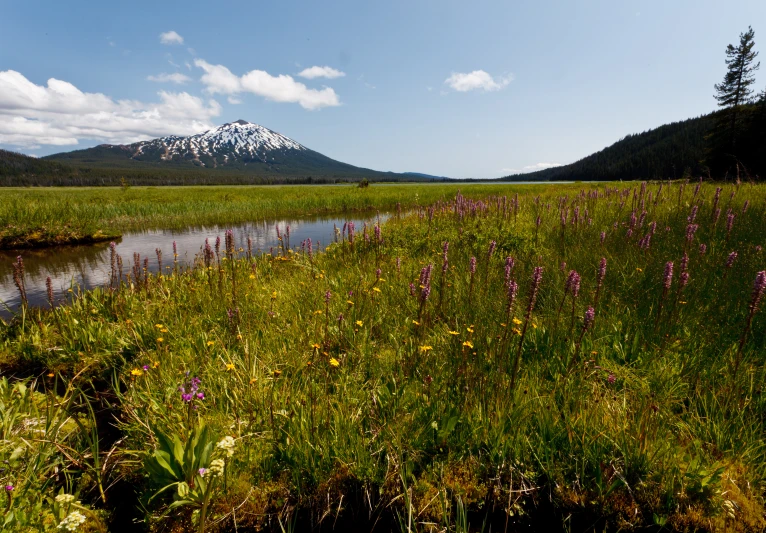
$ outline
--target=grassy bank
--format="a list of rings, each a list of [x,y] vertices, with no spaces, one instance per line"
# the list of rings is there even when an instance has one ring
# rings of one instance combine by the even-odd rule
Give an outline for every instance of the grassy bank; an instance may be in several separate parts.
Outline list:
[[[227,239],[190,271],[172,268],[163,277],[115,271],[113,288],[68,295],[70,303],[49,311],[26,310],[0,330],[0,358],[6,375],[25,376],[22,382],[0,382],[3,439],[0,459],[9,461],[0,483],[8,486],[7,529],[51,530],[76,511],[84,530],[217,531],[482,531],[590,531],[594,530],[761,531],[765,528],[766,318],[755,282],[766,267],[762,227],[766,218],[766,186],[673,185],[543,188],[504,198],[476,188],[403,217],[392,217],[380,228],[347,229],[325,254],[309,249],[255,258]]]
[[[114,187],[84,188],[5,188],[0,196],[0,248],[30,247],[89,242],[93,235],[103,234],[114,236],[128,230],[151,228],[171,229],[214,224],[224,225],[285,216],[325,214],[376,210],[395,210],[398,204],[404,209],[432,203],[440,199],[452,198],[458,190],[470,190],[474,195],[505,194],[519,187],[507,184],[477,185],[415,185],[373,185],[367,188],[350,185],[325,186],[235,186],[185,187],[132,187],[125,189]]]

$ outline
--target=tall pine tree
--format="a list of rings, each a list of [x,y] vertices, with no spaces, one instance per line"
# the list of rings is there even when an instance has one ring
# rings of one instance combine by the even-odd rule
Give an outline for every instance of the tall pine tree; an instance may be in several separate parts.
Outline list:
[[[726,74],[722,83],[715,85],[717,104],[726,110],[722,115],[722,122],[721,127],[726,130],[726,135],[732,151],[736,143],[738,122],[741,106],[750,102],[752,93],[750,86],[755,82],[754,73],[759,67],[760,63],[753,63],[758,54],[754,49],[754,31],[750,26],[747,31],[740,35],[740,41],[738,46],[728,45],[726,51],[727,58],[726,63],[728,67]]]

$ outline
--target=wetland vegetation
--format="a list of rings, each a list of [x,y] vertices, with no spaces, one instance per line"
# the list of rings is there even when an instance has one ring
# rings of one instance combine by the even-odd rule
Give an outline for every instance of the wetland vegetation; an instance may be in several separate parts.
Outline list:
[[[72,293],[67,304],[43,309],[24,306],[0,328],[1,484],[6,495],[5,531],[247,531],[386,531],[426,532],[599,530],[756,531],[764,530],[766,381],[765,253],[766,185],[678,182],[543,186],[415,186],[239,188],[19,191],[2,197],[3,231],[23,235],[35,230],[79,227],[83,233],[149,226],[234,222],[268,214],[389,209],[396,214],[380,225],[344,226],[326,251],[318,252],[309,240],[259,255],[229,232],[206,244],[193,269],[178,267],[170,250],[164,250],[165,274],[151,274],[143,256],[123,271],[115,256],[108,287]],[[24,291],[23,256],[16,266],[18,289]]]

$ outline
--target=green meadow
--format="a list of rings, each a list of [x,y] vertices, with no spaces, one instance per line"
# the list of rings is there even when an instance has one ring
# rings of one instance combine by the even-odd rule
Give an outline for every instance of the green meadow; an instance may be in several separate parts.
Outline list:
[[[327,250],[276,248],[273,255],[256,255],[224,234],[220,249],[207,249],[190,269],[175,264],[162,276],[139,269],[113,275],[110,287],[73,293],[66,303],[43,309],[22,307],[10,321],[0,324],[0,452],[4,531],[368,531],[391,532],[636,531],[763,531],[766,489],[766,314],[763,310],[766,286],[766,185],[673,182],[508,186],[249,187],[12,190],[0,199],[0,226],[7,240],[39,235],[110,233],[140,227],[230,223],[289,214],[401,209],[380,226],[345,227]]]
[[[236,186],[41,188],[4,188],[0,200],[0,248],[20,248],[110,240],[125,231],[148,228],[176,229],[192,226],[236,224],[262,219],[300,215],[304,216],[384,210],[407,209],[452,197],[460,190],[469,190],[475,195],[507,194],[509,184],[450,184],[442,185],[392,184],[363,188],[353,185],[323,186]],[[546,185],[533,187],[544,191]]]

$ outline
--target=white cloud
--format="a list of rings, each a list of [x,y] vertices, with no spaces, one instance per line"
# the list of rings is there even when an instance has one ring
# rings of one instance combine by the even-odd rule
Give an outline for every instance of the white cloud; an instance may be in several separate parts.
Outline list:
[[[183,37],[175,31],[170,31],[161,33],[159,37],[162,44],[171,45],[180,45],[184,43]]]
[[[206,86],[206,91],[211,94],[223,94],[231,96],[247,92],[261,96],[271,101],[287,103],[297,103],[306,109],[311,110],[340,105],[338,96],[332,88],[326,87],[320,90],[316,89],[310,89],[302,83],[295,81],[290,75],[283,75],[273,76],[265,71],[253,70],[240,77],[232,73],[229,69],[222,65],[212,65],[201,59],[195,59],[194,64],[205,71],[201,79],[202,83]]]
[[[237,105],[242,103],[242,100],[237,97],[233,96],[228,96],[227,99],[227,101],[231,104]]]
[[[529,165],[525,166],[520,169],[510,168],[503,168],[499,171],[509,173],[527,173],[545,169],[550,168],[562,166],[562,164],[556,163],[550,163],[542,162],[533,165]]]
[[[342,77],[346,75],[345,73],[336,69],[326,66],[312,66],[301,71],[298,76],[309,79],[313,79],[321,77],[331,79]]]
[[[159,102],[143,102],[131,100],[115,100],[101,93],[85,93],[70,83],[52,78],[48,80],[47,86],[37,85],[18,72],[9,70],[0,72],[0,144],[29,148],[42,145],[76,145],[80,139],[89,139],[112,143],[128,143],[170,134],[189,135],[212,128],[210,120],[221,113],[221,106],[214,100],[205,101],[188,93],[158,92]]]
[[[513,80],[512,76],[500,77],[494,77],[482,70],[476,70],[469,73],[453,73],[450,77],[445,80],[445,84],[457,91],[464,92],[475,90],[492,91],[497,91],[507,86]]]
[[[156,82],[165,83],[169,83],[184,84],[190,82],[191,78],[183,74],[179,73],[163,73],[156,75],[151,75],[147,77],[147,80]]]

